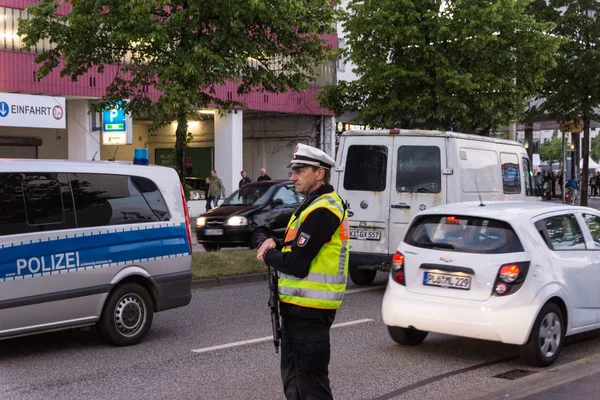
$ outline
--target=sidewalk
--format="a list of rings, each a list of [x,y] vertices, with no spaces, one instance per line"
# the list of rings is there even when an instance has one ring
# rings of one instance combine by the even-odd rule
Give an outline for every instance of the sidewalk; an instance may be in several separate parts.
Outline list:
[[[499,400],[504,399],[539,400],[590,400],[600,398],[600,353],[557,367],[549,367],[539,372],[511,382],[507,387],[504,382],[481,391],[467,400]],[[498,385],[504,385],[503,389],[498,389]]]

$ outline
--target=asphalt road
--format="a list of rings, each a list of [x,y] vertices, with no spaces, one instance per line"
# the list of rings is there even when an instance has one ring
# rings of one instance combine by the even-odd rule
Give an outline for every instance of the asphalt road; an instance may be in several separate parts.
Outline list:
[[[145,341],[136,347],[118,348],[105,344],[93,329],[86,331],[74,330],[0,341],[0,400],[47,399],[282,399],[277,357],[271,341],[263,339],[270,335],[270,320],[266,304],[268,296],[266,282],[247,284],[194,290],[192,302],[189,306],[156,314],[153,327]],[[515,369],[536,370],[525,366],[517,360],[517,347],[495,343],[433,334],[420,346],[409,348],[397,346],[390,339],[380,317],[380,305],[386,276],[377,278],[380,287],[365,290],[351,286],[335,321],[339,326],[332,329],[332,355],[330,375],[336,399],[447,399],[467,394],[498,380],[495,375]],[[566,363],[600,351],[600,335],[595,333],[565,347],[559,362]],[[235,347],[230,344],[244,341]]]

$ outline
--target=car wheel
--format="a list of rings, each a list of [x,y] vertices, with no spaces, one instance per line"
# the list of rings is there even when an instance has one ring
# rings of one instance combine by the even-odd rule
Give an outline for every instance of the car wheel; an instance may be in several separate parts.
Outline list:
[[[351,279],[355,284],[363,286],[368,286],[372,284],[375,278],[377,270],[360,269],[359,267],[349,267],[349,274]]]
[[[404,346],[413,346],[421,344],[424,341],[428,334],[428,332],[422,331],[416,329],[408,328],[404,328],[392,326],[388,326],[388,331],[392,339],[397,343]]]
[[[215,251],[216,251],[220,250],[220,246],[215,244],[203,244],[204,249],[208,252]]]
[[[534,324],[528,341],[520,347],[521,357],[525,363],[538,367],[544,367],[552,364],[557,358],[562,348],[565,329],[563,313],[555,303],[547,303],[540,312]]]
[[[98,327],[103,336],[114,345],[121,346],[135,345],[142,341],[150,329],[153,319],[153,306],[151,298],[146,289],[139,285],[134,283],[127,283],[115,289],[109,296],[104,308],[100,319],[98,323]]]
[[[252,233],[250,241],[249,246],[252,249],[258,248],[261,243],[268,238],[268,233],[265,229],[261,228],[258,228]]]

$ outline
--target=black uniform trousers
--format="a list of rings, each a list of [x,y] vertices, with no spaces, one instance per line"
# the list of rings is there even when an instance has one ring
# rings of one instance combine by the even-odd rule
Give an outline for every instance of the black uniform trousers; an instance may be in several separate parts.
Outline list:
[[[333,399],[328,374],[328,367],[330,359],[330,347],[329,332],[335,317],[335,310],[325,310],[321,313],[316,313],[314,309],[307,316],[291,315],[282,315],[281,364],[281,373],[286,400],[310,400]]]

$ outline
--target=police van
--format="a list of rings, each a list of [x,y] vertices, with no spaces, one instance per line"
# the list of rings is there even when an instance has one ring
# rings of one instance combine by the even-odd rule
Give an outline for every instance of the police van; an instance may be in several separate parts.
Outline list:
[[[191,300],[191,234],[185,199],[177,173],[171,168],[115,162],[83,162],[44,160],[0,160],[0,340],[35,333],[95,325],[104,336],[115,345],[131,345],[140,342],[149,331],[155,312],[188,305]]]
[[[533,177],[530,160],[524,147],[518,142],[450,132],[392,129],[388,130],[350,131],[343,134],[340,139],[335,170],[332,181],[338,193],[349,205],[349,214],[351,246],[349,265],[349,273],[354,283],[362,285],[371,285],[377,270],[387,270],[410,220],[416,213],[431,207],[448,203],[484,200],[541,200],[534,193]]]

